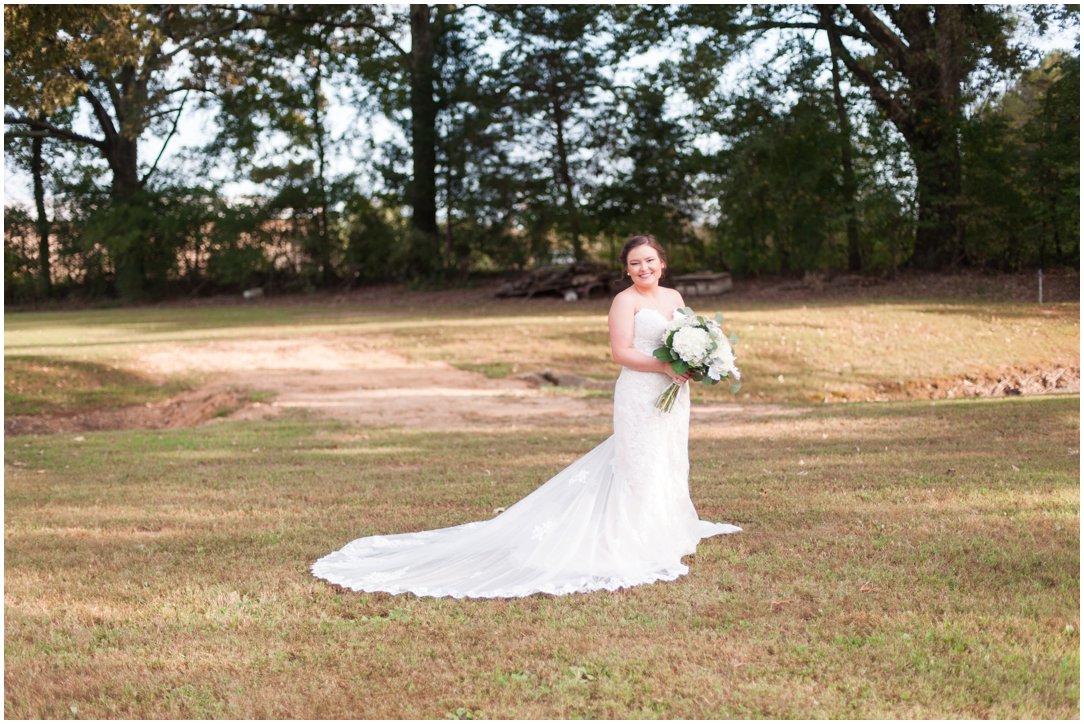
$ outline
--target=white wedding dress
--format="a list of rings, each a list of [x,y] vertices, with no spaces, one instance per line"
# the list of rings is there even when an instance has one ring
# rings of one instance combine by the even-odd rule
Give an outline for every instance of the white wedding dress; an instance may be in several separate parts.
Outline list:
[[[671,382],[665,375],[622,369],[614,391],[614,435],[495,518],[443,529],[360,538],[313,563],[311,571],[317,577],[352,590],[464,598],[512,598],[538,593],[561,594],[615,589],[674,579],[689,571],[681,557],[693,553],[701,537],[740,532],[740,527],[699,520],[688,491],[689,392],[686,384],[670,413],[655,409],[655,400]],[[634,348],[648,356],[660,345],[668,321],[659,311],[646,309],[635,315]]]

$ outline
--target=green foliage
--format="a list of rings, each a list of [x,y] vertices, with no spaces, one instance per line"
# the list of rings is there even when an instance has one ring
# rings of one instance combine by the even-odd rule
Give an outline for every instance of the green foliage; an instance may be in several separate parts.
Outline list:
[[[381,207],[374,201],[355,195],[349,200],[344,212],[342,224],[346,240],[344,259],[346,276],[361,282],[400,280],[404,278],[407,270],[406,246],[403,242],[403,236],[408,232],[402,218],[390,210]]]
[[[1021,76],[1019,81],[996,105],[975,116],[964,128],[965,178],[964,195],[968,233],[966,248],[968,258],[973,264],[1014,269],[1057,263],[1077,266],[1079,259],[1079,164],[1074,161],[1079,155],[1079,58],[1055,55]]]
[[[26,210],[17,206],[7,206],[4,211],[4,294],[6,303],[27,302],[39,297],[41,293],[37,259],[34,222]]]
[[[216,198],[213,222],[203,228],[207,260],[204,272],[207,281],[216,289],[242,290],[262,283],[271,277],[272,261],[266,252],[265,243],[269,241],[264,226],[270,222],[265,209],[251,204],[230,205]]]
[[[831,242],[842,234],[842,204],[835,157],[822,151],[836,145],[836,133],[830,123],[830,109],[823,97],[817,99],[801,99],[789,110],[779,113],[756,102],[747,103],[736,111],[744,133],[719,161],[726,170],[721,185],[720,206],[726,211],[716,233],[724,256],[737,273],[791,272],[843,265],[837,248]]]
[[[695,180],[698,169],[688,128],[672,115],[668,101],[667,83],[661,75],[648,75],[630,91],[620,95],[615,111],[623,116],[623,123],[615,123],[614,155],[627,162],[628,172],[614,174],[613,180],[598,191],[599,220],[608,233],[620,239],[648,230],[659,238],[666,240],[669,264],[674,271],[699,268],[705,261],[704,246],[694,227],[697,192]]]
[[[175,191],[171,193],[140,192],[129,198],[111,201],[90,217],[80,237],[84,248],[104,248],[112,262],[116,292],[121,298],[134,299],[161,295],[177,277],[183,250],[190,247],[209,219],[208,206],[202,198]]]
[[[671,270],[730,269],[740,275],[846,269],[854,258],[866,273],[890,273],[904,264],[949,261],[999,268],[1079,264],[1079,54],[1053,56],[1021,73],[1031,56],[1010,31],[1013,22],[1075,24],[1073,10],[921,5],[871,11],[907,43],[905,64],[857,29],[870,24],[867,5],[828,10],[809,6],[434,6],[424,40],[432,41],[432,59],[415,53],[409,9],[389,6],[82,6],[63,8],[5,6],[6,161],[25,168],[29,138],[45,136],[46,185],[53,233],[52,282],[58,292],[137,299],[265,285],[270,289],[306,289],[411,277],[428,284],[461,283],[467,274],[546,264],[556,253],[613,260],[621,240],[632,232],[653,232],[667,246]],[[176,163],[167,185],[145,150],[150,134],[168,143],[190,95],[215,117],[215,140]],[[33,214],[11,210],[5,229],[6,300],[27,302],[45,295],[34,279]],[[434,138],[436,230],[418,228],[420,190],[414,183],[415,134]],[[202,186],[215,168],[260,187],[259,198],[226,200]],[[419,71],[432,72],[435,122],[421,129],[413,126]],[[836,107],[823,36],[828,22],[842,34],[840,106]],[[959,37],[958,53],[922,55],[919,47],[934,31]],[[854,192],[838,151],[844,136],[853,150]],[[329,118],[335,97],[349,104],[357,119]],[[988,87],[1016,78],[1008,93],[981,104]],[[396,132],[377,142],[375,129],[387,121]],[[856,256],[848,257],[848,231],[857,233]]]
[[[578,259],[586,254],[587,238],[598,229],[591,202],[597,193],[594,157],[605,154],[611,131],[600,118],[607,110],[600,99],[611,90],[612,81],[608,74],[616,54],[602,39],[611,29],[607,10],[587,5],[566,6],[518,5],[495,8],[491,15],[494,30],[508,41],[493,70],[493,91],[504,108],[499,117],[504,134],[502,151],[507,159],[520,159],[512,164],[519,196],[510,210],[530,241],[532,252],[569,251]],[[543,263],[547,254],[535,254],[535,263]]]
[[[49,115],[72,105],[88,87],[86,75],[69,70],[82,63],[93,64],[102,75],[114,73],[125,65],[137,62],[145,45],[161,41],[161,32],[149,21],[149,16],[141,16],[128,5],[67,5],[5,4],[4,11],[5,52],[5,105],[26,110],[31,115]]]

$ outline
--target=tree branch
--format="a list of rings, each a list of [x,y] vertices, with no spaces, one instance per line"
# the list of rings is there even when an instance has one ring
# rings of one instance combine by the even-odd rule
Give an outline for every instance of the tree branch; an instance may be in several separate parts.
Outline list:
[[[348,29],[366,29],[373,32],[394,48],[397,53],[404,59],[409,59],[410,53],[403,48],[388,33],[386,29],[372,24],[361,22],[333,22],[318,18],[286,14],[263,10],[258,10],[246,7],[236,8],[253,16],[274,18],[292,22],[315,24],[333,28]],[[219,7],[229,7],[227,6],[215,6]]]
[[[138,184],[142,187],[155,171],[170,141],[176,132],[181,114],[185,103],[188,97],[187,91],[177,110],[172,127],[163,144],[152,166],[140,180]]]
[[[931,26],[924,6],[917,6],[903,5],[894,12],[894,21],[903,33],[912,49],[919,50],[925,49],[921,46],[929,44],[924,42],[930,35]]]
[[[23,116],[5,115],[4,120],[6,124],[29,126],[34,131],[28,132],[15,131],[11,132],[5,132],[5,136],[32,136],[41,135],[91,145],[101,149],[105,148],[105,141],[82,135],[66,129],[60,128],[44,121]]]
[[[115,143],[118,135],[118,129],[114,127],[113,123],[102,103],[87,89],[81,94],[91,105],[93,111],[105,136],[103,143]]]
[[[897,69],[908,76],[911,68],[910,49],[903,40],[878,18],[867,5],[851,4],[846,6],[857,20],[865,27],[876,46],[885,50]]]
[[[734,30],[740,32],[779,29],[801,29],[820,30],[824,27],[818,22],[794,22],[772,21],[763,21],[750,24],[733,26]],[[839,34],[861,40],[873,44],[873,38],[868,34],[856,28],[836,26]]]
[[[855,59],[842,43],[838,44],[838,55],[852,74],[869,89],[871,96],[906,138],[913,135],[913,127],[910,116],[907,111],[897,98],[889,91],[883,85],[871,71]]]
[[[182,100],[181,106],[177,108],[166,108],[142,115],[144,120],[149,121],[163,116],[172,115],[178,113],[183,106],[184,100]],[[188,92],[191,91],[186,91],[186,99]]]
[[[123,123],[122,112],[122,104],[121,95],[112,78],[104,77],[100,77],[100,81],[105,88],[109,96],[117,115],[118,121]]]
[[[239,20],[232,24],[212,29],[186,40],[168,52],[160,54],[163,59],[169,59],[181,52],[191,48],[201,41],[220,36],[246,27],[246,23]]]

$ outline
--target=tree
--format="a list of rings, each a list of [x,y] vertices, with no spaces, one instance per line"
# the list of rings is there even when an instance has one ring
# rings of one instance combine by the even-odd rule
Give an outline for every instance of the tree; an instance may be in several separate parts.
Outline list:
[[[298,23],[352,31],[356,34],[354,46],[360,74],[377,95],[383,97],[385,114],[394,118],[402,100],[409,109],[410,160],[412,171],[406,195],[412,210],[411,229],[407,259],[408,273],[418,278],[438,278],[444,274],[437,223],[437,108],[434,95],[441,73],[435,62],[435,49],[446,27],[446,19],[462,9],[446,5],[413,4],[405,11],[373,5],[348,5],[335,18],[313,13],[308,5],[304,10],[282,12],[269,6],[246,6],[244,11],[254,16],[283,18]],[[409,34],[410,45],[407,49],[400,41]]]
[[[856,81],[904,137],[915,169],[918,216],[912,263],[917,268],[936,270],[963,260],[963,228],[961,221],[962,165],[960,143],[968,81],[980,74],[993,74],[1018,69],[1026,56],[1025,49],[1011,40],[1015,17],[1009,8],[985,5],[850,5],[827,12],[812,6],[759,5],[736,17],[733,10],[691,9],[684,14],[684,22],[716,30],[720,35],[706,39],[705,44],[731,44],[728,57],[768,31],[827,31],[838,39],[832,49]]]
[[[438,6],[434,14],[429,4],[412,4],[409,9],[411,48],[405,59],[408,63],[410,76],[411,136],[413,175],[411,182],[411,197],[413,209],[413,234],[409,264],[415,274],[431,276],[442,268],[438,233],[436,199],[437,155],[437,107],[434,94],[439,73],[434,64],[436,41],[442,30],[446,6]]]
[[[239,172],[247,171],[250,179],[268,185],[274,193],[266,208],[269,214],[287,214],[298,229],[307,263],[306,281],[327,286],[337,280],[336,258],[341,246],[335,226],[337,211],[355,181],[352,173],[335,178],[329,167],[329,155],[343,144],[344,138],[333,136],[328,119],[328,95],[335,85],[341,87],[349,80],[350,37],[335,26],[348,12],[340,6],[313,6],[305,9],[305,21],[296,21],[295,10],[288,7],[270,14],[258,13],[245,31],[220,48],[208,72],[218,90],[214,103],[219,111],[219,135],[208,150],[213,154],[231,154]]]
[[[5,113],[5,123],[15,128],[6,134],[36,135],[95,147],[111,168],[113,197],[125,199],[144,187],[157,168],[164,146],[150,168],[140,168],[139,142],[146,131],[154,127],[161,130],[171,126],[165,144],[171,139],[188,91],[204,89],[191,77],[175,81],[167,77],[181,55],[206,50],[211,41],[238,26],[230,15],[189,6],[66,6],[6,5],[5,10],[5,104],[15,110]],[[86,104],[101,135],[96,138],[50,122],[44,118],[81,102]]]
[[[41,294],[47,297],[52,295],[51,243],[51,224],[46,206],[46,178],[49,174],[51,163],[50,155],[46,151],[46,138],[41,132],[23,135],[19,134],[5,136],[5,156],[8,161],[28,171],[31,177],[36,216],[34,226],[37,237],[37,279]]]
[[[575,259],[584,259],[587,224],[581,210],[583,199],[589,195],[587,163],[580,152],[597,150],[600,144],[591,127],[591,119],[610,84],[603,72],[614,60],[612,50],[598,44],[598,36],[607,32],[607,15],[603,10],[589,6],[521,6],[498,6],[493,12],[494,26],[507,35],[507,44],[498,64],[504,78],[504,95],[516,117],[515,124],[518,143],[536,153],[532,166],[551,178],[549,199],[534,199],[534,203],[550,207],[537,211],[534,218],[555,221],[559,231],[567,234]],[[545,189],[536,169],[534,184]]]
[[[613,112],[622,118],[615,125],[612,141],[616,169],[612,180],[599,191],[597,204],[602,221],[613,235],[624,236],[648,230],[666,241],[671,264],[675,268],[697,266],[704,262],[702,244],[694,231],[694,222],[698,215],[698,191],[695,186],[698,157],[692,152],[691,133],[679,119],[668,116],[670,110],[667,103],[670,85],[664,74],[647,74],[633,88],[620,90]]]
[[[1080,174],[1079,169],[1080,145],[1080,57],[1067,54],[1049,59],[1040,70],[1053,78],[1042,97],[1039,107],[1024,129],[1025,138],[1032,149],[1029,167],[1039,208],[1038,215],[1042,228],[1038,263],[1043,266],[1048,260],[1048,249],[1056,262],[1079,267],[1080,235]]]
[[[724,257],[739,273],[794,272],[836,266],[838,255],[833,241],[842,227],[840,209],[843,205],[836,157],[823,151],[837,144],[838,134],[832,124],[834,108],[828,91],[803,93],[789,109],[773,108],[772,94],[735,100],[734,117],[730,120],[732,144],[719,154],[715,164],[724,170],[718,182],[721,216],[717,231]]]
[[[443,250],[447,265],[461,275],[467,273],[473,264],[484,267],[523,267],[533,251],[514,230],[519,201],[533,192],[524,181],[531,174],[515,160],[517,117],[507,100],[506,79],[493,60],[482,48],[493,37],[478,19],[467,14],[447,16],[447,25],[437,45],[436,56],[441,72],[436,94],[438,109],[438,205],[444,212]]]
[[[965,126],[963,135],[965,216],[970,232],[965,247],[969,263],[1016,269],[1032,265],[1045,266],[1052,262],[1077,265],[1079,247],[1079,60],[1074,57],[1055,54],[1022,74],[1007,92],[982,108]]]
[[[182,58],[205,52],[215,39],[238,27],[232,12],[193,6],[58,6],[6,5],[5,10],[5,108],[6,137],[30,136],[93,148],[107,164],[111,175],[111,194],[114,205],[141,204],[140,194],[144,191],[173,135],[190,91],[203,89],[198,80],[176,72]],[[146,246],[137,241],[117,250],[117,272],[128,279],[127,289],[137,295],[142,292]],[[148,167],[140,157],[140,141],[150,129],[166,137],[153,163]],[[83,103],[100,135],[95,137],[75,130],[73,109]],[[139,220],[146,216],[120,213],[116,219]]]
[[[857,206],[857,183],[853,160],[854,155],[851,124],[842,86],[840,67],[840,58],[844,51],[840,35],[832,20],[832,9],[825,6],[818,7],[829,38],[831,72],[833,96],[839,133],[840,165],[842,176],[841,190],[845,207],[846,222],[848,270],[859,271],[863,268]]]

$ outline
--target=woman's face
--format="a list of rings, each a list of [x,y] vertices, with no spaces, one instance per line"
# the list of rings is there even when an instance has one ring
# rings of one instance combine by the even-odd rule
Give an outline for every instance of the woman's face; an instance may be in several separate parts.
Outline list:
[[[641,290],[653,290],[658,284],[665,266],[658,252],[651,245],[643,244],[632,249],[627,256],[627,270],[634,285]]]

